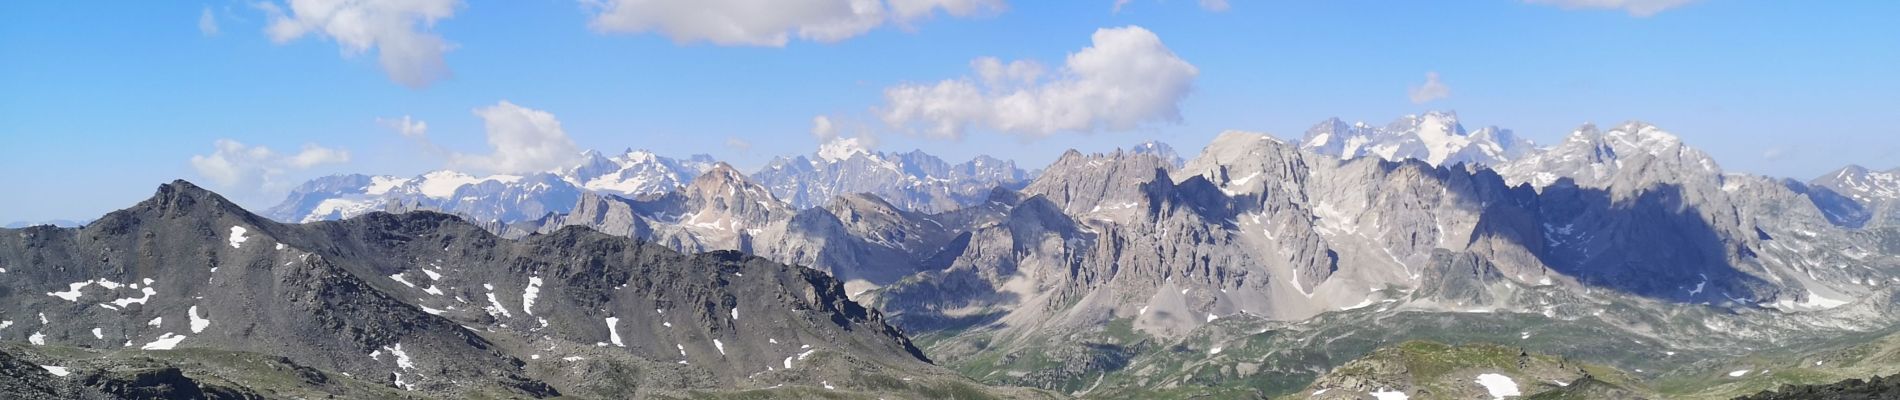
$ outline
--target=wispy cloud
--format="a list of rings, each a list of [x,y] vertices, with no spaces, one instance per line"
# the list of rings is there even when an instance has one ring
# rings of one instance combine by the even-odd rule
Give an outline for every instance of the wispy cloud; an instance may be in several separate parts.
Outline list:
[[[1798,152],[1799,148],[1792,146],[1774,146],[1765,150],[1762,154],[1762,158],[1769,161],[1780,161],[1793,156]]]
[[[783,46],[794,38],[824,42],[834,42],[856,37],[888,23],[907,27],[940,11],[950,16],[963,17],[999,12],[1007,8],[1003,0],[581,0],[592,15],[590,26],[597,31],[612,33],[659,33],[681,43],[707,42],[718,45]]]
[[[216,36],[220,33],[220,28],[218,22],[214,13],[208,5],[202,8],[197,22],[197,26],[202,35],[207,37]]]
[[[1422,85],[1411,87],[1408,93],[1410,100],[1416,104],[1420,104],[1449,97],[1451,88],[1440,81],[1438,72],[1428,72],[1426,75],[1426,80]]]
[[[429,126],[426,121],[414,118],[408,115],[404,115],[398,118],[377,118],[375,122],[400,136],[414,141],[423,148],[425,153],[435,156],[442,156],[446,152],[428,137]]]
[[[1528,3],[1550,5],[1566,9],[1620,10],[1636,17],[1649,17],[1664,11],[1693,3],[1698,0],[1524,0]]]
[[[1018,61],[1005,63],[993,58],[978,58],[971,63],[978,77],[946,80],[933,84],[904,84],[885,89],[885,104],[876,110],[883,121],[893,127],[921,132],[933,137],[959,138],[971,127],[1036,137],[1058,133],[1132,130],[1146,123],[1180,121],[1179,104],[1190,91],[1199,69],[1174,54],[1154,33],[1137,26],[1097,30],[1092,36],[1092,45],[1069,55],[1061,70],[1046,75],[1037,63]]]
[[[459,0],[360,1],[346,0],[289,0],[287,4],[259,3],[270,20],[266,30],[273,41],[283,44],[311,34],[336,40],[346,58],[375,50],[381,67],[390,78],[400,84],[413,88],[423,88],[451,74],[442,56],[453,47],[431,30],[436,22],[452,17],[461,4]]]
[[[1213,12],[1223,12],[1227,11],[1231,8],[1228,0],[1198,0],[1197,3],[1202,9]],[[1115,0],[1111,8],[1112,13],[1120,13],[1125,6],[1134,0]]]
[[[313,143],[304,145],[300,151],[293,153],[281,153],[262,145],[250,146],[232,139],[219,139],[214,142],[214,151],[207,155],[193,155],[189,161],[193,168],[201,175],[226,188],[248,193],[259,193],[283,188],[282,176],[290,172],[304,170],[321,165],[346,163],[350,160],[349,152],[339,148],[328,148]]]
[[[752,144],[747,140],[734,136],[729,136],[725,141],[724,145],[728,148],[741,153],[748,152],[752,149]]]

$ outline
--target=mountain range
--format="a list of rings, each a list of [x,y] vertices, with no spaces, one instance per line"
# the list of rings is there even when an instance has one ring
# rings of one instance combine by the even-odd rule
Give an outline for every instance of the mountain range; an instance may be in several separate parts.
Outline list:
[[[122,382],[97,386],[111,396],[140,397],[135,390],[213,390],[233,397],[401,397],[406,392],[453,397],[647,397],[700,389],[763,390],[783,396],[818,388],[873,393],[912,390],[987,391],[937,367],[878,312],[850,301],[837,281],[820,272],[732,252],[689,254],[585,229],[569,229],[519,240],[500,239],[454,216],[430,212],[373,213],[341,221],[294,225],[264,219],[186,181],[162,185],[152,198],[78,228],[34,227],[0,237],[0,264],[7,267],[0,338],[26,338],[34,347],[16,351],[54,374],[79,376],[86,382]],[[263,355],[280,369],[295,369],[291,382],[240,380],[251,354]],[[191,370],[168,387],[140,389],[139,376],[174,376]],[[150,359],[148,367],[122,367],[115,358]],[[208,349],[230,354],[171,353],[175,349]]]
[[[693,178],[710,170],[718,161],[704,154],[678,160],[642,150],[630,150],[612,158],[595,151],[584,152],[575,166],[534,174],[481,176],[450,170],[436,171],[409,178],[381,175],[344,174],[317,178],[294,188],[286,199],[266,212],[271,218],[290,223],[340,219],[388,209],[430,209],[462,215],[478,221],[516,222],[569,211],[583,193],[633,198],[668,193],[688,185]],[[953,209],[978,201],[993,187],[1020,187],[1031,176],[1011,162],[983,156],[954,165],[920,151],[896,154],[866,151],[852,139],[845,139],[829,143],[815,155],[776,159],[749,177],[797,208],[812,208],[843,194],[872,193],[909,210],[932,211]]]
[[[1900,172],[1850,167],[1807,182],[1724,171],[1713,159],[1662,128],[1635,120],[1605,129],[1586,123],[1552,146],[1539,147],[1500,127],[1466,131],[1453,112],[1402,117],[1383,127],[1328,119],[1294,142],[1259,133],[1226,131],[1189,159],[1157,141],[1095,155],[1071,150],[1035,173],[987,156],[952,165],[920,151],[892,155],[833,140],[811,157],[778,158],[751,175],[705,156],[676,160],[633,150],[615,158],[588,152],[579,166],[544,173],[480,177],[446,170],[410,178],[343,174],[312,180],[260,218],[184,181],[163,185],[153,199],[76,228],[33,227],[0,237],[0,297],[8,297],[0,339],[26,337],[36,345],[3,349],[25,362],[88,365],[144,347],[205,348],[277,357],[327,375],[350,373],[333,385],[305,380],[277,388],[359,396],[412,389],[433,396],[654,396],[758,390],[783,398],[839,391],[918,397],[1182,397],[1459,398],[1573,394],[1583,398],[1741,396],[1791,383],[1899,373],[1885,358],[1900,320]],[[205,367],[166,355],[154,362],[182,370]]]

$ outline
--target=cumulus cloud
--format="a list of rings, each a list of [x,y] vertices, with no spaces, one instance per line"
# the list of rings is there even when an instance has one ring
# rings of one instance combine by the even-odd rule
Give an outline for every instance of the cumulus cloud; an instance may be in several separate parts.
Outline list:
[[[959,138],[971,127],[1036,137],[1065,132],[1119,131],[1134,129],[1148,122],[1180,122],[1179,104],[1190,91],[1199,69],[1174,54],[1154,33],[1137,26],[1096,30],[1090,46],[1069,55],[1061,69],[1049,75],[1040,65],[1021,61],[1005,63],[993,58],[978,58],[971,63],[978,78],[951,79],[932,84],[903,84],[885,89],[885,104],[875,110],[883,121],[891,126],[944,138]]]
[[[220,32],[220,28],[213,12],[209,6],[202,7],[202,9],[197,22],[197,26],[202,35],[209,37],[218,35]]]
[[[472,170],[505,173],[526,173],[550,171],[569,166],[580,158],[580,150],[567,135],[554,115],[544,111],[523,107],[504,100],[495,105],[476,109],[472,112],[484,121],[487,139],[492,151],[488,154],[453,154],[450,163],[458,167]]]
[[[793,38],[825,42],[835,42],[860,35],[885,24],[906,26],[941,11],[951,16],[962,17],[998,12],[1007,7],[1002,0],[581,0],[593,14],[589,25],[596,31],[614,33],[660,33],[680,43],[707,42],[719,45],[784,46]]]
[[[442,56],[452,48],[442,37],[429,31],[437,21],[450,18],[460,5],[460,0],[288,0],[288,4],[268,3],[259,4],[270,19],[266,31],[274,42],[283,44],[311,34],[334,40],[347,58],[375,50],[381,67],[393,81],[412,88],[422,88],[450,74]]]
[[[214,152],[208,155],[193,155],[189,161],[193,168],[201,175],[224,187],[246,191],[268,191],[283,187],[282,176],[289,172],[304,170],[321,165],[343,163],[351,160],[347,150],[323,147],[316,144],[305,144],[299,152],[286,154],[275,151],[265,146],[249,146],[231,139],[219,139],[214,142]]]
[[[1440,81],[1438,72],[1428,72],[1426,75],[1426,82],[1419,86],[1412,86],[1408,92],[1408,95],[1411,101],[1416,104],[1420,104],[1448,97],[1450,94],[1450,88]]]
[[[1634,17],[1649,17],[1666,10],[1689,4],[1697,0],[1524,0],[1528,3],[1550,5],[1566,9],[1573,9],[1621,10]]]

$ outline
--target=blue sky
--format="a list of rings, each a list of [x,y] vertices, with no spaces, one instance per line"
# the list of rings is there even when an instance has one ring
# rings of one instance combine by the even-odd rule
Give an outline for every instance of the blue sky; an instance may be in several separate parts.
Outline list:
[[[157,184],[181,177],[204,184],[258,210],[280,201],[284,189],[312,176],[347,172],[409,175],[504,155],[488,145],[487,120],[475,113],[506,101],[527,114],[552,117],[575,148],[608,151],[639,147],[675,157],[704,152],[749,170],[773,156],[814,151],[813,118],[825,115],[847,135],[868,134],[882,151],[920,148],[954,161],[985,153],[1040,168],[1068,148],[1101,152],[1155,138],[1192,154],[1223,129],[1243,129],[1293,137],[1328,116],[1379,123],[1426,110],[1457,110],[1468,127],[1497,125],[1549,144],[1582,123],[1640,119],[1660,125],[1710,153],[1728,170],[1807,179],[1852,162],[1883,169],[1900,165],[1900,49],[1900,2],[1870,1],[1597,0],[1408,2],[1234,0],[1223,8],[1190,0],[1079,1],[933,0],[943,6],[903,16],[895,7],[842,33],[800,35],[797,10],[776,10],[750,37],[718,37],[691,22],[720,10],[626,10],[620,21],[604,2],[407,0],[380,3],[386,13],[361,25],[377,35],[365,49],[349,55],[352,37],[313,26],[296,35],[268,32],[273,23],[308,18],[294,3],[277,2],[129,2],[101,5],[60,2],[5,2],[0,8],[0,109],[0,179],[13,194],[0,197],[0,221],[92,218],[145,198]],[[1155,72],[1182,90],[1155,89],[1155,101],[1102,111],[1085,127],[1005,128],[976,117],[953,138],[887,119],[887,89],[982,81],[972,59],[1034,60],[1044,73],[1020,85],[1114,85],[1112,89],[1150,90],[1155,82],[1093,82],[1067,75],[1065,57],[1096,45],[1098,31],[1145,32],[1161,45],[1130,57],[1172,57],[1192,67]],[[401,75],[378,61],[390,48],[418,38],[440,38],[445,74]],[[227,175],[212,174],[191,159],[216,156],[222,139],[236,155],[267,147],[271,153],[220,165]],[[1435,72],[1449,93],[1421,104],[1407,95]],[[427,123],[426,144],[391,127],[404,116]],[[441,9],[398,9],[410,3],[436,3]],[[1622,8],[1583,7],[1584,3],[1628,3]]]

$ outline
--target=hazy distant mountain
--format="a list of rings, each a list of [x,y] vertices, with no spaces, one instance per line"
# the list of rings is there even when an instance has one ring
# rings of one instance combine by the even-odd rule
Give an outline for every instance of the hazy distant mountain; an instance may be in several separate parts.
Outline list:
[[[1633,121],[1615,127],[1604,133],[1594,124],[1583,125],[1568,135],[1564,141],[1495,168],[1511,183],[1527,182],[1539,187],[1548,186],[1560,178],[1567,178],[1578,185],[1587,187],[1634,186],[1649,182],[1683,183],[1688,182],[1710,183],[1720,179],[1721,169],[1713,159],[1704,152],[1684,144],[1680,138],[1658,127],[1643,122]]]
[[[703,154],[684,159],[661,157],[646,151],[629,151],[613,158],[589,150],[576,165],[546,174],[475,176],[455,171],[438,171],[414,177],[338,175],[315,179],[298,187],[266,214],[280,221],[315,221],[345,218],[373,211],[425,209],[454,213],[485,222],[512,223],[540,218],[549,213],[567,213],[583,193],[635,197],[664,194],[688,185],[694,178],[710,170],[718,162]],[[956,165],[920,151],[901,153],[870,152],[857,146],[854,138],[831,142],[815,155],[777,158],[747,179],[759,182],[794,209],[817,208],[837,196],[870,192],[903,209],[925,212],[947,211],[979,201],[994,187],[1021,188],[1030,176],[1012,162],[983,156]]]
[[[1845,226],[1858,227],[1869,225],[1886,226],[1900,225],[1900,168],[1883,171],[1872,171],[1857,165],[1850,165],[1841,169],[1810,180],[1807,185],[1817,188],[1815,196],[1830,207],[1824,207],[1830,218]]]
[[[815,155],[776,158],[750,177],[796,208],[803,209],[819,206],[837,196],[860,193],[874,194],[896,206],[912,211],[927,212],[947,211],[979,202],[993,187],[1020,188],[1030,177],[1013,162],[982,155],[959,164],[951,164],[921,151],[902,153],[873,152],[860,147],[854,137],[827,142]]]
[[[709,156],[699,155],[683,160],[661,157],[643,150],[629,150],[619,156],[607,157],[595,151],[585,153],[578,164],[553,173],[479,176],[453,171],[436,171],[410,178],[354,174],[323,177],[312,180],[292,190],[285,200],[265,213],[278,221],[303,222],[339,219],[387,209],[426,209],[454,213],[479,221],[512,222],[539,218],[549,213],[565,213],[585,191],[630,196],[664,193],[680,187],[716,163]]]
[[[1172,147],[1165,143],[1150,140],[1136,145],[1130,148],[1130,153],[1150,155],[1160,158],[1176,168],[1180,167],[1185,161]]]
[[[638,238],[684,252],[738,250],[786,263],[810,266],[836,276],[853,293],[894,282],[917,271],[922,258],[948,240],[948,229],[927,215],[904,210],[870,194],[845,194],[820,207],[797,210],[722,162],[678,191],[632,199],[608,195],[585,195],[570,213],[518,224],[503,233],[512,236],[558,231],[569,226],[582,226],[612,234]]]
[[[5,228],[23,228],[33,226],[47,225],[59,227],[77,227],[85,224],[89,221],[79,221],[60,219],[36,221],[18,221],[9,223],[3,226]]]

